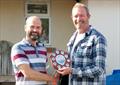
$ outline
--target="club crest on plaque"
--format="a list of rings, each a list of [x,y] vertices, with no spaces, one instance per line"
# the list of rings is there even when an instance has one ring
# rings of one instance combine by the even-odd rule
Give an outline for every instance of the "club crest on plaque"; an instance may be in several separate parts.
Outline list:
[[[52,62],[53,67],[57,70],[63,67],[69,67],[70,65],[70,59],[67,52],[66,52],[62,50],[58,50],[56,49],[50,56],[51,64]]]

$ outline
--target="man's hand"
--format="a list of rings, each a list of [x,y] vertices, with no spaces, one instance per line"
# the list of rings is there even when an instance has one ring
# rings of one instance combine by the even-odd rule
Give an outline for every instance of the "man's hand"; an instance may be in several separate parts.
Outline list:
[[[70,73],[72,73],[72,69],[69,67],[64,67],[59,69],[58,68],[57,72],[62,75],[72,74]]]

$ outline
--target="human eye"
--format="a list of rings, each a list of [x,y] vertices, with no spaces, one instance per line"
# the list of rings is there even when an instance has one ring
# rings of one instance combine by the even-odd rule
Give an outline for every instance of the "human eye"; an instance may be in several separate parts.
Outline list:
[[[38,26],[35,28],[39,30],[39,29],[42,27]]]
[[[31,29],[35,27],[33,25],[29,27],[31,28]]]
[[[76,18],[79,16],[77,15],[73,16]]]

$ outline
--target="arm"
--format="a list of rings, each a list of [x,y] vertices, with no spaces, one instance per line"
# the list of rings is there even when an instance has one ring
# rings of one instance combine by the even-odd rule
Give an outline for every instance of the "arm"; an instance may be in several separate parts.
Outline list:
[[[20,67],[19,68],[20,70],[27,79],[39,81],[41,80],[44,81],[52,81],[54,79],[47,74],[41,73],[30,68],[31,67],[27,64],[22,64],[18,66]]]
[[[41,73],[37,71],[32,69],[30,66],[28,58],[25,53],[23,49],[18,45],[14,45],[12,48],[11,53],[11,58],[13,65],[14,69],[18,71],[15,73],[17,73],[21,72],[24,76],[25,77],[28,79],[32,80],[41,81],[41,80],[46,81],[51,81],[54,79],[47,74]]]

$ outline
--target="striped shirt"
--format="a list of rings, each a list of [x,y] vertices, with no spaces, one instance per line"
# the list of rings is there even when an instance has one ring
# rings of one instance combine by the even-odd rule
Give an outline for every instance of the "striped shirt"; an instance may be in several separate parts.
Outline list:
[[[85,37],[77,43],[77,44],[74,49],[72,49],[74,44],[75,38],[76,40],[77,31],[74,33],[67,45],[68,47],[68,51],[70,55],[72,61],[72,65],[71,66],[73,70],[71,75],[70,76],[70,81],[69,79],[70,83],[68,84],[73,85],[105,85],[105,67],[106,51],[106,41],[105,37],[91,26],[90,26],[88,31],[85,33]],[[71,55],[71,50],[75,50],[74,51]]]
[[[29,42],[24,39],[23,40],[17,43],[12,47],[11,56],[12,63],[15,75],[16,81],[16,85],[46,85],[46,82],[44,81],[34,81],[26,79],[23,74],[19,69],[18,66],[22,64],[29,64],[31,68],[37,71],[44,73],[46,73],[46,69],[47,55],[46,57],[47,53],[46,48],[42,45],[44,44],[39,43],[38,42],[36,46],[32,46]]]

